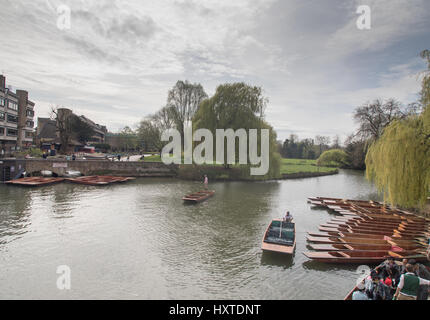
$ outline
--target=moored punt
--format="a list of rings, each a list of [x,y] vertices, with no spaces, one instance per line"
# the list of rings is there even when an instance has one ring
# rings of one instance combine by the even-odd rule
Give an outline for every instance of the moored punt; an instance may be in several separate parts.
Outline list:
[[[339,242],[338,243],[326,244],[312,244],[308,246],[313,250],[318,251],[343,251],[354,250],[358,251],[359,250],[372,251],[391,250],[392,246],[389,244],[379,244],[381,245],[373,244],[347,244]]]
[[[136,179],[134,178],[130,177],[126,177],[104,176],[83,176],[81,177],[73,178],[69,178],[66,180],[73,183],[80,184],[94,186],[101,186],[108,185],[114,183],[120,183],[132,180]]]
[[[271,221],[264,234],[261,247],[263,251],[268,251],[289,254],[293,253],[296,245],[295,232],[295,223],[291,222],[286,222],[279,219],[274,219],[276,220]]]
[[[311,233],[309,232],[308,234],[313,237],[328,237],[332,236],[339,237],[346,237],[363,238],[367,239],[371,238],[376,239],[380,239],[384,240],[388,237],[395,239],[404,240],[427,240],[423,237],[421,237],[415,236],[417,237],[405,236],[401,236],[397,234],[387,235],[370,234],[356,233],[347,232],[339,231],[333,231],[335,232],[317,233]]]
[[[28,178],[23,178],[9,181],[5,182],[7,184],[21,186],[26,186],[33,187],[50,185],[64,181],[64,178],[46,177],[26,177]]]
[[[395,252],[383,250],[379,251],[368,251],[362,250],[358,251],[354,250],[349,251],[337,251],[315,252],[304,252],[304,255],[310,259],[320,262],[325,263],[348,263],[355,264],[378,263],[386,260],[388,256],[394,257],[400,259],[414,259],[417,261],[426,261],[426,255],[418,251],[411,251]]]
[[[215,193],[215,191],[211,190],[204,190],[202,191],[187,195],[182,198],[184,202],[189,203],[198,203],[208,199],[208,198],[212,197]]]
[[[397,234],[401,236],[428,236],[428,233],[421,231],[410,230],[402,231],[395,228],[371,228],[373,229],[362,227],[358,227],[350,226],[346,227],[340,226],[334,227],[320,226],[319,229],[320,231],[329,232],[334,231],[358,233],[371,234],[379,234],[386,235]]]

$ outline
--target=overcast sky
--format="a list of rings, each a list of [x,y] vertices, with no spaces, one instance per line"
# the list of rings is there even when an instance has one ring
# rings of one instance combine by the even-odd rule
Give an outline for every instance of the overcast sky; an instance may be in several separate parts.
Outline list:
[[[29,90],[30,99],[36,103],[36,117],[48,117],[51,105],[61,105],[72,109],[76,113],[85,115],[115,132],[127,125],[134,126],[145,116],[155,112],[166,103],[167,92],[179,79],[202,83],[209,96],[214,93],[217,85],[227,82],[244,82],[262,87],[269,100],[267,119],[275,128],[281,140],[293,132],[303,138],[318,135],[345,136],[355,130],[352,114],[355,107],[369,100],[394,97],[405,103],[415,100],[420,88],[418,73],[426,67],[419,57],[419,52],[430,47],[430,1],[426,0],[313,0],[262,0],[190,1],[136,0],[112,1],[0,0],[0,69],[14,89]],[[371,30],[359,30],[355,24],[359,16],[356,12],[359,5],[371,6]],[[57,26],[57,7],[63,3],[71,8],[71,29],[61,30]]]

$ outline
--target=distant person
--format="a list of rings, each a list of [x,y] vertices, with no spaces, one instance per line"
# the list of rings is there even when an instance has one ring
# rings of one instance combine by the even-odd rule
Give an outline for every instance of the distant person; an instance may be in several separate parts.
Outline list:
[[[74,153],[72,156],[72,161],[75,161],[76,160],[76,156]]]
[[[0,154],[2,158],[5,156],[5,151],[2,147],[1,152]]]
[[[204,175],[204,183],[205,189],[208,189],[208,179],[207,175]]]
[[[130,161],[130,155],[127,156],[127,161]]]
[[[48,153],[47,152],[43,152],[42,157],[43,159],[47,159],[48,155]]]
[[[360,282],[357,286],[357,288],[358,290],[354,292],[352,296],[352,300],[370,300],[365,292],[365,286],[363,282]]]
[[[121,162],[121,155],[119,153],[117,157],[119,162],[120,160]]]
[[[144,157],[143,153],[140,159],[143,161],[144,161],[145,155]]]
[[[285,223],[286,222],[292,222],[293,218],[293,216],[289,213],[291,212],[287,211],[283,219]]]
[[[396,291],[395,296],[396,300],[417,300],[418,291],[420,286],[426,285],[430,285],[430,281],[421,278],[417,276],[414,272],[415,268],[412,264],[408,263],[406,266],[406,273],[401,275],[399,284]]]

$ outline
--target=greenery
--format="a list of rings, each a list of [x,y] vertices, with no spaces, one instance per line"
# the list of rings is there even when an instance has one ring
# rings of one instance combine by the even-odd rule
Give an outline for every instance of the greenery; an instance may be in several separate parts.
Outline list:
[[[78,117],[73,115],[71,119],[72,123],[71,127],[72,129],[73,134],[72,135],[81,143],[85,145],[87,144],[87,143],[95,133],[92,127],[87,123],[83,121]]]
[[[407,117],[393,121],[383,132],[382,136],[371,145],[366,157],[367,177],[372,181],[374,181],[379,190],[384,193],[385,198],[390,204],[413,208],[423,208],[429,195],[430,185],[430,87],[430,55],[429,51],[425,51],[420,55],[426,59],[428,67],[422,82],[421,101],[424,112],[417,114],[409,114]]]
[[[283,158],[281,168],[281,174],[288,174],[303,173],[326,172],[326,173],[331,172],[335,172],[336,170],[335,168],[322,166],[317,166],[316,160],[300,159],[287,159]]]
[[[264,113],[268,100],[262,94],[262,90],[260,87],[250,86],[244,83],[233,83],[218,86],[214,96],[203,101],[200,106],[193,119],[194,130],[201,129],[207,129],[216,137],[216,129],[231,129],[234,131],[242,129],[247,133],[247,139],[249,139],[249,129],[257,129],[260,133],[262,128],[269,130],[269,171],[263,178],[276,178],[280,176],[280,156],[277,151],[276,133],[270,125],[264,121]],[[232,165],[228,160],[227,147],[225,143],[224,158],[223,162],[226,169]],[[235,157],[235,164],[239,163],[239,144],[236,144]],[[241,165],[243,172],[247,171],[249,177],[251,165]],[[257,136],[257,150],[260,150],[261,142],[261,134]],[[214,146],[213,155],[216,151],[216,142]],[[247,140],[245,145],[249,146],[249,140]],[[249,162],[249,156],[245,161]]]
[[[340,149],[332,149],[327,151],[326,151],[319,157],[317,161],[317,165],[321,166],[336,167],[345,167],[349,166],[347,161],[348,157],[345,151]]]

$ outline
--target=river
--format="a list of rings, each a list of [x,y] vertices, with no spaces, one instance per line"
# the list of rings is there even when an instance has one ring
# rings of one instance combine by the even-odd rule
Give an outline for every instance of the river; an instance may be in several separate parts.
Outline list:
[[[210,183],[210,187],[216,191],[216,196],[199,205],[184,205],[181,200],[182,195],[201,189],[200,183],[173,179],[141,178],[126,184],[97,187],[84,186],[66,183],[33,189],[0,185],[0,299],[343,299],[358,277],[355,266],[327,265],[309,261],[302,253],[306,249],[306,231],[317,231],[317,226],[334,216],[325,210],[311,208],[306,197],[315,196],[380,200],[374,188],[366,180],[362,172],[340,170],[338,175],[304,179],[249,183],[245,182],[224,182]],[[293,257],[263,253],[260,248],[263,234],[271,219],[282,217],[287,208],[293,214],[296,224],[297,247]],[[71,290],[58,290],[57,285],[57,268],[63,265],[70,267]]]

